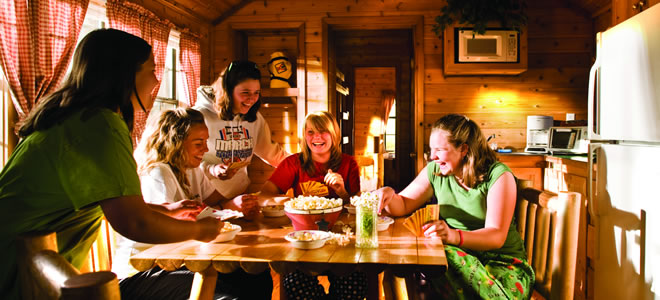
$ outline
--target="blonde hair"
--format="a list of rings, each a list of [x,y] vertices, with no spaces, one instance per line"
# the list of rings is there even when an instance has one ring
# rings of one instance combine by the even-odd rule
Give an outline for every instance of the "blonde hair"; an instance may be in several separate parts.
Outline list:
[[[487,141],[478,125],[472,120],[463,115],[457,114],[450,114],[442,117],[433,124],[431,134],[439,130],[445,131],[448,135],[448,141],[456,148],[460,148],[464,143],[468,148],[467,153],[463,159],[461,169],[457,171],[463,182],[467,186],[471,188],[482,182],[488,180],[487,176],[492,164],[498,161],[495,152],[487,145]]]
[[[141,140],[135,152],[135,156],[138,166],[138,174],[145,175],[158,163],[164,163],[169,165],[177,180],[181,186],[185,194],[189,199],[193,198],[190,191],[190,184],[187,177],[185,164],[187,154],[183,148],[185,140],[188,136],[192,127],[198,125],[205,125],[204,118],[201,112],[190,108],[178,108],[162,112],[153,131],[144,136]]]
[[[342,157],[342,153],[340,145],[341,132],[338,124],[334,117],[329,113],[324,111],[312,112],[306,116],[304,125],[299,143],[302,150],[300,156],[301,167],[311,176],[317,171],[312,158],[311,151],[308,146],[305,137],[307,130],[310,129],[320,132],[329,132],[332,138],[332,145],[330,150],[331,154],[328,163],[328,168],[336,171],[341,163]]]

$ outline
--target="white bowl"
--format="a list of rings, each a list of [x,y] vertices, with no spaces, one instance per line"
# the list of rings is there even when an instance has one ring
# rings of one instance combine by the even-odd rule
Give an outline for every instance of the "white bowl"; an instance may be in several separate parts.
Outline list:
[[[383,231],[387,230],[392,223],[394,223],[394,220],[391,218],[387,216],[380,216],[378,217],[377,230],[379,231]]]
[[[212,241],[210,242],[214,243],[217,243],[229,241],[234,239],[238,232],[240,232],[242,228],[238,225],[232,224],[231,225],[233,229],[229,231],[226,231],[221,233]]]
[[[285,214],[284,209],[284,205],[266,205],[261,208],[262,214],[266,217],[277,217],[284,216]]]
[[[347,210],[349,214],[356,214],[356,207],[350,204],[347,204],[343,206],[347,209]]]
[[[330,235],[328,232],[316,230],[297,230],[299,231],[294,231],[286,235],[285,238],[287,241],[291,242],[292,246],[299,249],[316,249],[324,246],[325,242],[329,239]]]

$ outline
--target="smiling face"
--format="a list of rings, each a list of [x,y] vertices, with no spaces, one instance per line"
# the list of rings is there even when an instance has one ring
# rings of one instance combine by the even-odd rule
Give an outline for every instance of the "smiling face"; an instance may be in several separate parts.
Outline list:
[[[462,166],[463,158],[467,153],[469,147],[465,144],[464,144],[457,148],[452,145],[449,141],[449,133],[443,130],[434,130],[431,134],[429,144],[431,151],[430,158],[439,166],[441,174],[445,176],[452,174]]]
[[[194,124],[190,129],[188,135],[185,139],[183,143],[183,150],[186,157],[185,168],[196,168],[201,164],[203,155],[209,150],[207,146],[207,139],[209,138],[209,134],[206,125],[202,124]]]
[[[330,152],[332,145],[332,135],[327,131],[322,132],[317,130],[313,127],[309,121],[305,125],[305,138],[307,146],[310,150],[312,155],[313,160],[322,163],[326,163],[330,156]]]
[[[155,87],[158,83],[158,80],[155,74],[155,67],[154,58],[151,54],[149,58],[145,63],[141,65],[140,69],[137,71],[135,79],[135,86],[140,100],[145,109],[148,110],[152,107],[153,101],[151,94]],[[137,101],[137,98],[133,92],[131,99],[133,103],[134,111],[142,111],[142,109]]]
[[[253,79],[246,79],[235,86],[232,94],[233,104],[232,109],[234,114],[247,114],[251,107],[259,100],[260,90],[260,81]]]

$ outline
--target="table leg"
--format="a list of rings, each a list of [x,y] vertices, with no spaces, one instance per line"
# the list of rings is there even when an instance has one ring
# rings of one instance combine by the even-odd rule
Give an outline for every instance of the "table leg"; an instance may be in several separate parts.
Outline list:
[[[212,300],[215,293],[215,289],[218,273],[212,266],[208,266],[210,267],[201,272],[195,272],[190,297],[190,299],[199,300]]]
[[[279,274],[279,294],[280,300],[288,300],[285,287],[284,283],[285,279],[285,274]]]

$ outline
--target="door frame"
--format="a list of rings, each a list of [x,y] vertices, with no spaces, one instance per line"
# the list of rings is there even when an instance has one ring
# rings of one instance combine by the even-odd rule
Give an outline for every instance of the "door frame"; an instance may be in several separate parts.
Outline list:
[[[414,62],[412,66],[413,72],[412,80],[413,82],[413,94],[411,100],[414,108],[413,112],[414,143],[415,157],[414,164],[416,168],[415,174],[419,173],[424,166],[424,159],[422,154],[424,150],[424,70],[424,15],[412,16],[394,16],[372,17],[326,17],[322,18],[322,51],[321,58],[323,74],[329,74],[330,65],[330,49],[328,33],[330,29],[335,30],[373,30],[396,29],[411,29],[413,37],[413,52]],[[328,111],[336,111],[335,87],[334,78],[328,78],[331,76],[325,76],[328,95]]]

